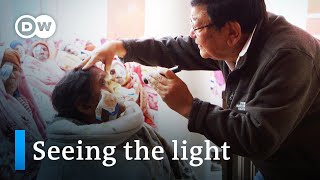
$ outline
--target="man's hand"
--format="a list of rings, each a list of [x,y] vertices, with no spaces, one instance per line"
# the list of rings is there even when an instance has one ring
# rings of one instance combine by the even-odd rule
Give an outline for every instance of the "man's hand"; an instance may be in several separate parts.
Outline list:
[[[123,45],[122,41],[112,41],[108,42],[100,49],[96,51],[79,65],[84,68],[81,69],[86,70],[93,66],[98,62],[100,61],[105,64],[105,71],[108,72],[109,70],[115,55],[117,55],[120,57],[124,57],[126,54],[126,50]]]
[[[184,82],[174,73],[170,70],[166,69],[162,69],[161,68],[160,73],[161,74],[157,73],[152,74],[148,80],[151,85],[159,94],[165,103],[172,109],[180,114],[185,117],[188,117],[191,111],[193,98],[188,88]]]

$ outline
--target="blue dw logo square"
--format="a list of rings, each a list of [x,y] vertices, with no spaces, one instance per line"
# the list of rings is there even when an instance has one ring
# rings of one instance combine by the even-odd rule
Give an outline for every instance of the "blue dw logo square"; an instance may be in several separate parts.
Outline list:
[[[15,170],[25,170],[25,130],[15,130]]]

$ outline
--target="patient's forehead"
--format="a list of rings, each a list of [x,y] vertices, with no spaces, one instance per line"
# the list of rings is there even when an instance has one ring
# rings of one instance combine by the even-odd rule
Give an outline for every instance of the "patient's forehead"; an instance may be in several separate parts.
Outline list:
[[[106,75],[105,71],[104,71],[97,67],[94,66],[89,69],[90,73],[94,74],[99,75],[99,74]]]
[[[95,82],[104,80],[107,76],[107,73],[99,68],[95,67],[91,67],[89,70],[91,78],[91,80]]]
[[[41,44],[40,44],[36,46],[35,46],[33,50],[36,52],[38,52],[42,49],[43,50],[48,51],[48,48],[45,46]]]

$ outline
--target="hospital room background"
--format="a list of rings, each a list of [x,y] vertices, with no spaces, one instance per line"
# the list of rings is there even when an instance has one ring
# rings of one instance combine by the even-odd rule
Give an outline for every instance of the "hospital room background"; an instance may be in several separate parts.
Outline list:
[[[57,29],[54,35],[49,39],[43,41],[49,41],[54,44],[73,43],[78,45],[81,44],[86,50],[90,51],[111,39],[172,36],[184,35],[188,35],[190,28],[190,9],[189,0],[96,0],[92,1],[82,0],[2,0],[0,3],[0,46],[4,47],[8,47],[13,40],[18,40],[28,44],[28,40],[22,39],[18,37],[14,30],[14,22],[19,16],[27,14],[36,17],[42,14],[47,14],[54,18],[57,25]],[[267,10],[285,16],[288,21],[297,26],[308,31],[316,37],[320,38],[320,0],[266,0]],[[170,109],[158,96],[158,108],[155,118],[158,132],[169,142],[177,139],[179,143],[183,140],[187,140],[188,146],[203,145],[205,138],[200,135],[188,132],[187,127],[187,120]],[[224,88],[224,82],[220,72],[198,71],[189,72],[183,71],[177,74],[186,82],[193,96],[212,103],[221,105],[222,101],[221,94]],[[195,168],[195,170],[200,179],[212,179],[212,177],[217,177],[221,178],[221,170],[213,170],[213,166],[211,161],[205,161],[202,166]],[[32,39],[30,41],[34,41],[37,39]]]

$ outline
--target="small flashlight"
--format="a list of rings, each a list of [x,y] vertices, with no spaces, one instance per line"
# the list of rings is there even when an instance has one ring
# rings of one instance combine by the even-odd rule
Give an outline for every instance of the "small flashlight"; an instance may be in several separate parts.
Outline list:
[[[178,67],[180,66],[175,66],[171,68],[168,69],[174,72],[175,73],[179,72],[182,70]],[[149,83],[147,78],[144,78],[143,81],[146,85],[147,84]],[[160,74],[162,75],[161,72]]]

